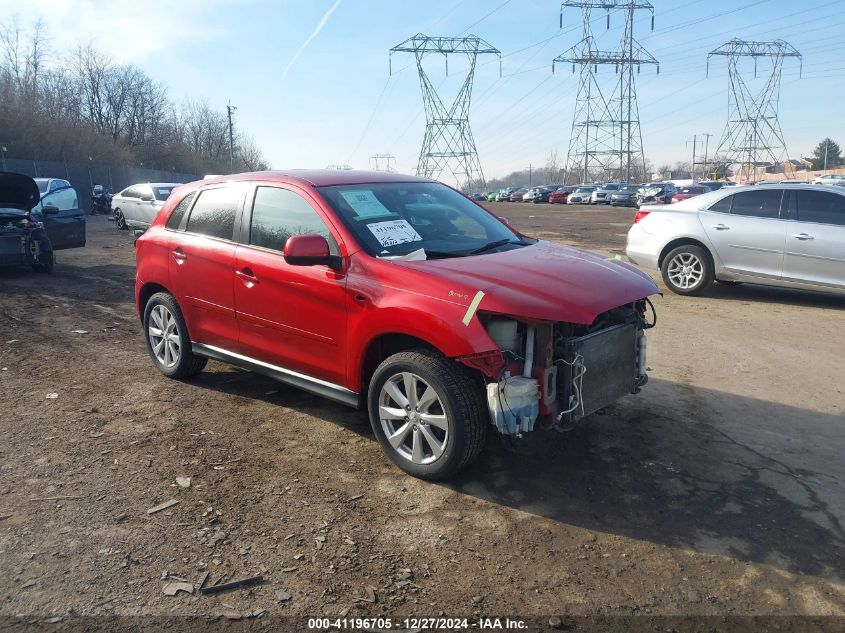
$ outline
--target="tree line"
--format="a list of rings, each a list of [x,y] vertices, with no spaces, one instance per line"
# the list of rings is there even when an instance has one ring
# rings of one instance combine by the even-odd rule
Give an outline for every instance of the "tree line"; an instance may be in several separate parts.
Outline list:
[[[120,164],[199,174],[230,173],[228,116],[224,108],[214,109],[203,101],[173,101],[165,86],[134,65],[117,63],[91,43],[77,45],[73,51],[59,55],[50,50],[48,32],[40,20],[27,30],[14,18],[0,25],[0,146],[5,146],[8,157],[106,164]],[[267,164],[256,144],[235,126],[234,139],[234,172],[267,169]]]

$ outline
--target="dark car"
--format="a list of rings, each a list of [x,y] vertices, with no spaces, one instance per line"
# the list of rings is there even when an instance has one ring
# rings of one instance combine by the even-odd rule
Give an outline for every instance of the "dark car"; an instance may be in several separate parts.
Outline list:
[[[559,189],[561,185],[547,185],[539,188],[537,194],[533,200],[533,203],[548,203],[550,195]]]
[[[646,381],[647,298],[660,290],[646,274],[623,262],[607,262],[604,255],[524,236],[494,215],[444,184],[394,173],[295,170],[234,175],[196,182],[176,189],[136,245],[135,298],[153,366],[170,378],[186,379],[201,373],[209,358],[237,365],[367,412],[376,438],[392,461],[413,476],[440,480],[456,473],[480,456],[488,430],[513,435],[548,429],[586,417],[627,394],[638,393]]]
[[[50,272],[54,264],[54,250],[85,246],[85,219],[83,211],[79,207],[78,195],[73,187],[64,187],[50,191],[42,195],[36,182],[28,176],[7,172],[0,172],[0,266],[29,265],[38,272]]]
[[[637,192],[640,187],[637,185],[626,185],[617,191],[611,194],[610,201],[611,206],[636,206]]]

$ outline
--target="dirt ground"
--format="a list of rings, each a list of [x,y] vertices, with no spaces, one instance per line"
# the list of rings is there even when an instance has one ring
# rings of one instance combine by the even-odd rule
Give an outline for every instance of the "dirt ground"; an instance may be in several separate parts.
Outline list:
[[[0,616],[71,619],[77,615],[285,614],[426,616],[623,614],[780,614],[845,615],[845,371],[845,298],[752,286],[715,286],[705,298],[657,297],[658,324],[649,337],[650,382],[640,395],[628,397],[568,434],[535,433],[514,444],[494,435],[478,464],[449,485],[430,484],[405,476],[388,462],[373,438],[366,415],[213,361],[193,382],[174,382],[158,374],[147,355],[132,301],[134,258],[131,237],[97,216],[88,223],[88,247],[60,253],[54,275],[21,270],[0,270]],[[634,210],[492,203],[489,207],[529,234],[621,254]],[[263,574],[264,584],[212,596],[162,593],[169,583],[199,584],[208,571],[208,584]],[[147,511],[170,499],[179,503],[152,515]],[[190,487],[177,486],[176,477],[190,477]]]

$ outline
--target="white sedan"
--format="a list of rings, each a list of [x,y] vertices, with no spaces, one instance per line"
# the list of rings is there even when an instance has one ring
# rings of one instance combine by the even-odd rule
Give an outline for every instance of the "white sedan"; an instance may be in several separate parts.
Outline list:
[[[817,177],[813,180],[813,184],[824,185],[841,185],[845,184],[845,175],[831,174],[823,175]]]
[[[637,264],[659,269],[668,288],[679,295],[701,294],[714,280],[729,283],[744,282],[831,292],[845,295],[845,188],[796,184],[780,184],[763,187],[733,187],[707,193],[670,205],[645,205],[640,208],[628,233],[626,251],[629,258]]]
[[[177,187],[180,183],[141,183],[126,188],[114,196],[112,200],[113,215],[117,229],[138,228],[145,229],[149,227],[158,212],[163,206],[173,189]]]

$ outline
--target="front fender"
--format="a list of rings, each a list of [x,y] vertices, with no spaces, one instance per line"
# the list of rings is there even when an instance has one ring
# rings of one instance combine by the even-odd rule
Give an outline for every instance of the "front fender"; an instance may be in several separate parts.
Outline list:
[[[424,341],[434,347],[447,357],[454,357],[491,351],[498,348],[474,313],[465,326],[463,320],[469,307],[449,302],[439,302],[435,310],[430,298],[415,298],[406,294],[401,305],[380,306],[376,309],[360,310],[349,314],[349,388],[359,392],[362,388],[362,372],[367,350],[377,338],[389,334],[407,335]]]

